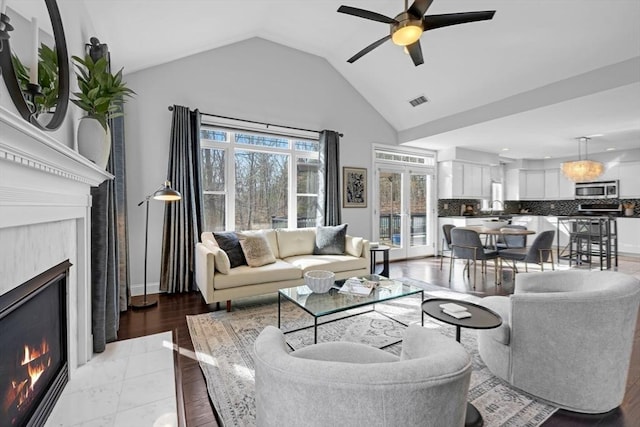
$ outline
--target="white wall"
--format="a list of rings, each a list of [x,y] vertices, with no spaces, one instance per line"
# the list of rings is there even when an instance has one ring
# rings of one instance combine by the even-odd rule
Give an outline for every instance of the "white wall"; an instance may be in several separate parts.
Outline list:
[[[138,95],[126,104],[125,126],[131,283],[135,285],[143,283],[144,239],[144,208],[135,206],[164,181],[167,174],[168,149],[172,114],[166,107],[176,104],[209,113],[316,130],[329,129],[344,133],[341,143],[341,166],[367,167],[371,181],[371,143],[397,144],[396,132],[325,59],[258,38],[254,38],[124,76],[128,84]],[[163,205],[158,202],[151,202],[149,224],[148,283],[153,284],[159,281],[163,215]],[[371,202],[368,209],[343,209],[343,221],[349,224],[349,234],[370,237],[372,226]],[[373,194],[369,185],[369,200]]]

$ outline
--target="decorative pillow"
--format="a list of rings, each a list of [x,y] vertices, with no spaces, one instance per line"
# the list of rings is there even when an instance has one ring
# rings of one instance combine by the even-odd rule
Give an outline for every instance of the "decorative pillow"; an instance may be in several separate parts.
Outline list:
[[[361,257],[364,243],[364,238],[360,237],[353,237],[346,235],[346,243],[345,252],[350,255],[356,257]]]
[[[343,224],[338,226],[318,226],[316,232],[316,239],[313,254],[330,255],[345,254],[345,244],[347,228],[347,224]]]
[[[218,245],[213,239],[203,241],[203,243],[207,248],[213,252],[214,256],[214,261],[215,269],[219,272],[223,274],[228,274],[230,269],[230,261],[227,255]]]
[[[214,232],[213,235],[220,248],[225,252],[229,259],[231,268],[243,265],[247,265],[247,263],[238,238],[235,232]]]
[[[245,257],[247,262],[250,267],[259,267],[268,264],[274,263],[276,260],[268,241],[264,233],[253,233],[247,234],[241,233],[237,233]]]
[[[313,254],[316,236],[316,228],[302,228],[300,229],[277,229],[276,232],[277,237],[279,254],[281,259],[298,255],[308,255]]]

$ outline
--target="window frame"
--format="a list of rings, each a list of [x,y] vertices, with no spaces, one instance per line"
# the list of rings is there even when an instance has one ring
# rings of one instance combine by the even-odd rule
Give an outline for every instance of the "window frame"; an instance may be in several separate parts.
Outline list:
[[[200,136],[200,149],[219,149],[224,150],[225,162],[224,191],[202,190],[202,194],[216,194],[225,196],[225,231],[236,231],[236,184],[235,180],[236,172],[236,151],[244,151],[283,155],[288,156],[287,228],[297,228],[297,196],[311,197],[311,193],[298,193],[297,184],[297,165],[298,159],[305,158],[320,160],[319,151],[296,150],[296,141],[308,142],[317,147],[319,143],[319,135],[314,138],[307,134],[301,135],[290,132],[278,132],[262,131],[255,129],[246,129],[242,127],[231,127],[227,125],[222,126],[218,124],[202,122],[199,135],[202,135],[202,130],[209,130],[225,132],[227,136],[225,141],[207,139]],[[252,134],[259,136],[270,136],[289,140],[289,148],[263,146],[249,144],[235,143],[235,133]]]

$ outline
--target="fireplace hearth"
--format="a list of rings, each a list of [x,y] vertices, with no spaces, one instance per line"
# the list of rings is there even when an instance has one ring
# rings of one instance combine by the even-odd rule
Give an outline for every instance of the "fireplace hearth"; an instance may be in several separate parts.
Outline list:
[[[43,426],[68,380],[67,327],[67,279],[70,262],[64,261],[5,294],[0,297],[0,377],[0,427],[27,426]]]

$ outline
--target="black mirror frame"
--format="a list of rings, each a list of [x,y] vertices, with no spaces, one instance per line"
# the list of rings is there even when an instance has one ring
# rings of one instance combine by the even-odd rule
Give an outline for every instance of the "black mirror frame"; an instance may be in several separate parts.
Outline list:
[[[69,83],[70,69],[65,34],[56,0],[44,0],[47,7],[53,30],[58,64],[58,94],[55,112],[49,123],[43,124],[39,123],[34,112],[30,110],[19,84],[12,62],[9,40],[0,40],[0,67],[6,85],[11,98],[20,115],[26,120],[41,130],[50,131],[58,129],[64,121],[69,103]]]

